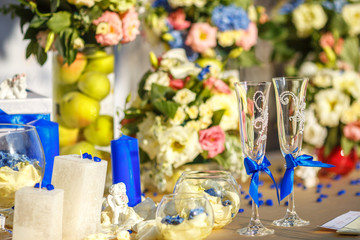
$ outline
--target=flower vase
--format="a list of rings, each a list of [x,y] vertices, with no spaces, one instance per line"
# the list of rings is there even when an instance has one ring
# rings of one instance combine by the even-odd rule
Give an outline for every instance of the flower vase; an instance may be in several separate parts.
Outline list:
[[[110,142],[113,138],[113,117],[114,113],[113,98],[113,91],[115,79],[114,68],[115,60],[113,47],[102,48],[94,47],[86,47],[82,51],[78,51],[75,61],[69,65],[63,62],[63,58],[58,54],[54,52],[53,63],[53,90],[54,118],[59,124],[60,154],[78,154],[86,152],[99,157],[109,160]]]
[[[334,147],[329,155],[325,156],[324,151],[324,147],[317,150],[318,159],[323,162],[326,163],[334,165],[336,167],[322,169],[323,172],[328,173],[333,173],[339,175],[345,175],[349,173],[355,168],[358,157],[357,152],[353,148],[348,155],[345,155],[343,150],[341,146],[337,146],[335,147]]]

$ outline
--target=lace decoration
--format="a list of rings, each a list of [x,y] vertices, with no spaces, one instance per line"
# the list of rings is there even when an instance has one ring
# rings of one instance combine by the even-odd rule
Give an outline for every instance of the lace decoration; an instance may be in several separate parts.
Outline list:
[[[261,104],[260,104],[265,102],[265,97],[263,92],[259,91],[256,91],[253,97],[254,107],[260,112],[260,116],[254,119],[252,124],[255,129],[261,129],[259,133],[260,137],[258,139],[256,143],[258,146],[262,141],[266,141],[267,137],[267,132],[268,118],[268,106],[266,106],[264,110],[261,108]],[[259,103],[258,102],[260,101],[260,103]]]
[[[289,120],[292,121],[299,122],[299,133],[302,134],[303,134],[304,130],[305,114],[305,110],[306,106],[305,98],[304,96],[299,100],[297,96],[292,92],[288,91],[284,91],[280,96],[280,101],[282,105],[286,105],[289,104],[290,100],[290,96],[291,97],[294,99],[295,111],[294,115],[289,117]]]

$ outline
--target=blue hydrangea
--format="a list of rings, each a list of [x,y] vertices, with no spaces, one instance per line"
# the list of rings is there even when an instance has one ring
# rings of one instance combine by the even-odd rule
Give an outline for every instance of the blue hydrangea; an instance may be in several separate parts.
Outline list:
[[[236,30],[243,29],[247,30],[250,22],[250,18],[249,20],[247,13],[243,8],[233,5],[225,6],[221,5],[213,9],[212,16],[212,22],[213,22],[215,26],[217,26],[220,31]]]
[[[193,51],[192,48],[186,45],[183,46],[183,47],[185,50],[187,57],[189,61],[193,62],[198,59],[199,55],[199,53]]]
[[[184,44],[184,39],[183,41],[182,33],[179,31],[173,30],[168,33],[171,34],[174,40],[170,41],[168,41],[169,46],[172,48],[183,48]]]
[[[290,13],[299,6],[304,3],[304,0],[291,0],[291,1],[283,5],[281,9],[279,10],[279,14],[288,14]]]
[[[152,5],[153,8],[163,7],[167,12],[170,12],[171,10],[171,8],[168,2],[168,0],[155,0]]]
[[[324,8],[331,10],[333,10],[338,13],[341,13],[342,9],[347,3],[347,1],[345,0],[334,0],[333,2],[331,1],[324,1],[322,4]]]

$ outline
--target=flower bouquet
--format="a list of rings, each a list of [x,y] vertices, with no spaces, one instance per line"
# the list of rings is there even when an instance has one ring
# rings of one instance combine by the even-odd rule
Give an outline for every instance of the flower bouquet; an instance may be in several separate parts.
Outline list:
[[[177,171],[186,164],[214,161],[224,168],[239,174],[244,172],[242,152],[238,132],[238,115],[235,95],[232,83],[238,80],[234,77],[222,77],[221,73],[212,71],[210,65],[203,68],[188,60],[184,49],[171,49],[158,58],[151,52],[150,57],[153,69],[145,73],[139,85],[138,96],[125,111],[125,116],[121,123],[123,134],[137,136],[139,141],[142,177],[151,178],[145,183],[154,183],[159,191],[172,191],[172,186],[167,186],[169,182],[176,181]],[[246,179],[246,174],[241,175]]]
[[[185,1],[169,0],[156,0],[148,10],[145,19],[145,31],[147,39],[151,42],[156,42],[160,41],[164,43],[167,49],[172,48],[185,48],[189,60],[194,61],[199,58],[216,58],[223,62],[228,62],[228,60],[236,60],[238,64],[245,67],[257,64],[253,46],[256,44],[258,36],[258,29],[257,24],[264,24],[268,19],[264,8],[259,6],[255,7],[250,0],[233,2],[225,0],[216,0],[212,1],[196,0]]]

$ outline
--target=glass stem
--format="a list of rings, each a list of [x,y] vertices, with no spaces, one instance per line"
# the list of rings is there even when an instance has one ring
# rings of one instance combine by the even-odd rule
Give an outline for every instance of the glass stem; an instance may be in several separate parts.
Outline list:
[[[259,212],[258,207],[254,201],[253,199],[252,201],[252,211],[251,222],[250,224],[254,222],[258,222],[260,221],[259,218]]]
[[[288,207],[287,209],[288,213],[292,213],[291,214],[295,213],[295,208],[294,193],[294,188],[293,191],[291,193],[288,197]]]

